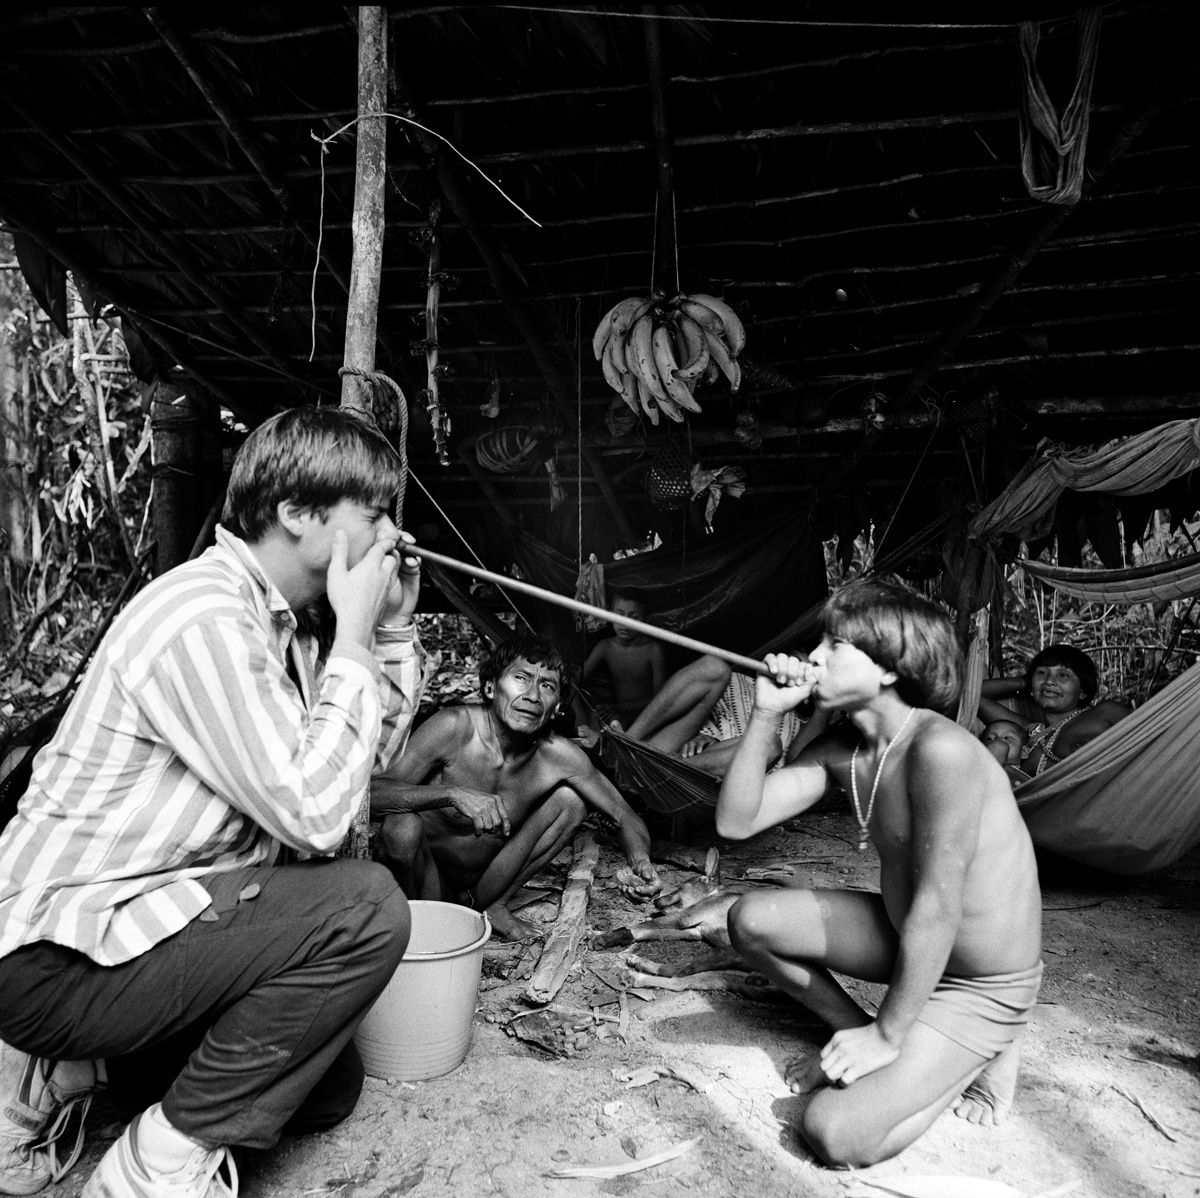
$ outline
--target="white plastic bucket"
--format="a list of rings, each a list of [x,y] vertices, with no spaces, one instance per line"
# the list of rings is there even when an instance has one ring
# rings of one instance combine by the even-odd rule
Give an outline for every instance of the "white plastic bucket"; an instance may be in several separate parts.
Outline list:
[[[379,1078],[417,1081],[446,1074],[462,1063],[468,1052],[481,972],[483,949],[492,932],[487,915],[461,905],[429,900],[410,901],[412,926],[408,948],[394,975],[360,1024],[354,1037],[367,1074]]]

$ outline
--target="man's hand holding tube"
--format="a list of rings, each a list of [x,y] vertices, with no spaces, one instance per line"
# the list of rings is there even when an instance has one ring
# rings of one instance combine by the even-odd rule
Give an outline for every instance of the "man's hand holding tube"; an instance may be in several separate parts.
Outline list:
[[[781,714],[790,711],[810,697],[817,680],[817,668],[805,658],[784,654],[768,654],[763,660],[770,673],[764,675],[760,674],[756,680],[755,707],[760,711]]]

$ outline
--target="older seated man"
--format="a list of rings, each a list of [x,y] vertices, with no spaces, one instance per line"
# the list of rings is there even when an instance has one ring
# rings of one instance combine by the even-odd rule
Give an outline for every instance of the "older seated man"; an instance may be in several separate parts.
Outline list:
[[[567,670],[563,657],[549,641],[522,636],[500,644],[480,670],[484,703],[441,709],[415,731],[404,755],[372,787],[372,815],[382,818],[376,851],[410,897],[461,901],[487,912],[497,935],[515,940],[539,934],[541,929],[512,915],[507,901],[566,845],[591,806],[612,819],[633,872],[650,883],[658,877],[648,855],[649,835],[645,825],[577,744],[553,731],[550,722],[562,709]]]

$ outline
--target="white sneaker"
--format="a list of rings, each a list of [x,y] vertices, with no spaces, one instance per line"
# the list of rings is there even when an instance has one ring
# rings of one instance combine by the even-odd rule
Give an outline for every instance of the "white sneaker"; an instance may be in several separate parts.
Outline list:
[[[140,1122],[146,1117],[144,1113],[135,1118],[104,1156],[82,1190],[81,1198],[236,1198],[238,1191],[238,1176],[232,1156],[226,1148],[208,1149],[200,1144],[179,1169],[171,1172],[149,1171],[138,1149],[137,1136]]]
[[[30,1195],[63,1178],[76,1162],[83,1148],[84,1122],[97,1083],[97,1070],[93,1062],[60,1062],[29,1056],[0,1041],[0,1195]]]

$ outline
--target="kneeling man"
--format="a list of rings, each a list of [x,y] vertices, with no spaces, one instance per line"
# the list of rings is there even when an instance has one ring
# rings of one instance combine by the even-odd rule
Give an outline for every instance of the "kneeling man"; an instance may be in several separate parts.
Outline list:
[[[952,628],[942,611],[897,585],[872,581],[845,586],[825,607],[823,640],[806,660],[779,654],[766,658],[773,677],[758,678],[754,713],[721,788],[716,820],[720,835],[748,838],[813,806],[835,782],[850,795],[862,849],[873,840],[880,858],[880,894],[841,890],[772,890],[745,895],[729,912],[731,941],[741,955],[827,1022],[835,1033],[818,1055],[787,1067],[788,1085],[806,1098],[798,1129],[815,1152],[828,1163],[862,1167],[890,1158],[913,1142],[947,1106],[973,1123],[998,1123],[1011,1103],[1017,1071],[1017,1041],[1040,986],[1040,895],[1032,845],[1002,768],[979,741],[940,713],[957,695],[962,671]],[[802,752],[794,763],[768,775],[778,715],[812,695],[819,711],[844,711],[849,717]],[[835,972],[889,985],[874,1018],[861,1009],[832,976]]]
[[[512,915],[506,902],[566,845],[592,806],[612,819],[632,870],[647,882],[658,879],[648,854],[649,836],[646,826],[578,745],[551,730],[550,721],[562,708],[568,667],[558,650],[549,641],[520,636],[498,646],[480,670],[484,704],[447,708],[434,713],[414,732],[406,750],[386,775],[372,780],[372,815],[383,818],[376,849],[410,898],[459,900],[487,912],[497,934],[513,940],[539,934],[541,929]]]

